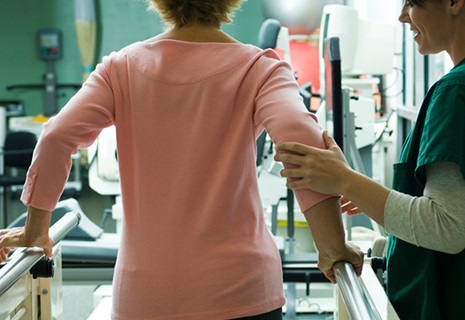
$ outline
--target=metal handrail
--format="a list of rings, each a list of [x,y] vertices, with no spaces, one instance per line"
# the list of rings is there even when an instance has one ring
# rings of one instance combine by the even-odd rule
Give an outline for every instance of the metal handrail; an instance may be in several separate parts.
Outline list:
[[[341,293],[342,297],[348,313],[351,319],[379,319],[374,313],[370,304],[366,297],[355,272],[352,265],[346,262],[338,262],[332,267],[335,273],[337,284]]]
[[[35,247],[31,247],[29,248],[21,248],[20,251],[15,252],[13,257],[4,267],[0,269],[0,297],[20,279],[39,261],[45,256],[42,249]],[[69,232],[78,225],[81,217],[78,212],[68,212],[58,221],[50,227],[49,234],[56,246],[66,235]]]

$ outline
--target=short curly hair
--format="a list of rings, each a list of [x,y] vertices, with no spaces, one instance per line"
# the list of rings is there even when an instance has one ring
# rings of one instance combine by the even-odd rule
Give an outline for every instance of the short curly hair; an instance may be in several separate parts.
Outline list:
[[[194,23],[201,23],[211,25],[219,26],[224,23],[231,23],[233,14],[241,5],[246,0],[147,0],[149,4],[149,9],[156,11],[166,23],[168,27],[182,27]]]

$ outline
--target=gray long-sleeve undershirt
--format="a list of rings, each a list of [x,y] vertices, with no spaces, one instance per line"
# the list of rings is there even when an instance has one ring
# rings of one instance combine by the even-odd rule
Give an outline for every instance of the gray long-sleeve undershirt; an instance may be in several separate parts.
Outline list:
[[[423,196],[415,197],[395,191],[391,191],[386,202],[384,214],[385,230],[404,241],[429,249],[452,254],[458,253],[465,249],[465,180],[462,175],[459,165],[451,162],[435,162],[426,166],[426,183]]]

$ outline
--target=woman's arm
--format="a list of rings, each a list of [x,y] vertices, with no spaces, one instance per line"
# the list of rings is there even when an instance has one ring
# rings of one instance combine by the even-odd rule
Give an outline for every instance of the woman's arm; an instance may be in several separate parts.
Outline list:
[[[296,141],[319,148],[326,148],[322,136],[322,131],[317,123],[317,119],[306,109],[298,92],[298,88],[289,66],[281,62],[268,64],[269,68],[256,73],[265,79],[259,89],[255,102],[256,109],[254,117],[257,128],[264,127],[275,144],[284,141]],[[340,205],[338,197],[323,194],[308,190],[296,190],[295,195],[310,227],[316,246],[319,251],[319,267],[331,281],[335,282],[334,274],[331,269],[334,263],[343,260],[352,263],[356,272],[360,274],[363,261],[363,253],[357,248],[345,242],[345,234],[342,222]]]
[[[357,275],[361,274],[363,263],[363,254],[358,247],[345,242],[345,232],[341,218],[340,203],[338,197],[332,197],[320,202],[303,213],[309,226],[316,246],[318,250],[318,267],[323,271],[325,275],[331,282],[336,283],[335,276],[332,267],[335,262],[342,261],[346,261],[352,264]]]
[[[77,152],[79,148],[84,148],[90,146],[98,136],[102,129],[111,125],[114,120],[114,103],[112,90],[110,86],[109,74],[110,58],[104,58],[105,63],[99,64],[96,69],[82,87],[68,102],[57,115],[52,117],[45,123],[37,145],[34,151],[32,163],[28,170],[26,183],[21,196],[21,201],[26,205],[53,211],[63,191],[72,165],[71,155]]]
[[[348,164],[342,152],[330,135],[325,131],[322,135],[328,149],[321,149],[308,146],[303,144],[290,142],[282,143],[278,145],[278,149],[284,152],[276,155],[274,160],[295,165],[298,168],[287,168],[281,171],[281,176],[292,179],[287,183],[288,188],[296,190],[305,189],[311,189],[326,194],[342,194],[363,212],[367,214],[380,225],[384,227],[384,206],[391,190],[366,176],[353,170]]]
[[[33,207],[29,207],[25,226],[11,229],[0,230],[0,262],[4,262],[8,253],[9,253],[12,248],[19,247],[38,247],[43,248],[45,255],[50,258],[51,257],[54,243],[53,242],[49,235],[49,229],[51,216],[51,212]]]

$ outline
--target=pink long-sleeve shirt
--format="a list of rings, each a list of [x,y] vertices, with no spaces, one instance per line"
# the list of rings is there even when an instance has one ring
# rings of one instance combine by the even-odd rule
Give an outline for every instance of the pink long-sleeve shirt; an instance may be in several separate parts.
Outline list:
[[[296,141],[320,147],[324,146],[315,117],[306,111],[290,68],[272,51],[263,51],[253,46],[236,43],[196,43],[171,40],[149,40],[131,45],[104,58],[83,87],[58,114],[46,123],[34,155],[22,197],[24,204],[52,211],[64,187],[71,165],[71,154],[93,142],[103,128],[112,125],[116,125],[118,154],[124,215],[121,244],[115,268],[112,319],[118,320],[179,319],[229,319],[263,313],[279,308],[284,304],[281,263],[277,247],[266,227],[258,190],[255,162],[257,138],[264,128],[274,141]],[[310,191],[296,191],[302,211],[327,197]]]

